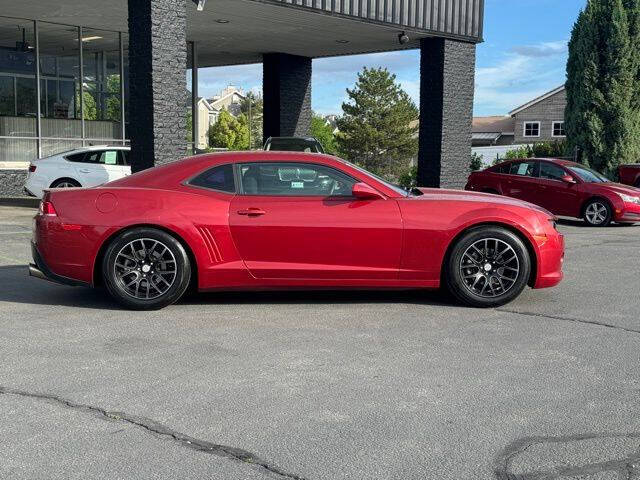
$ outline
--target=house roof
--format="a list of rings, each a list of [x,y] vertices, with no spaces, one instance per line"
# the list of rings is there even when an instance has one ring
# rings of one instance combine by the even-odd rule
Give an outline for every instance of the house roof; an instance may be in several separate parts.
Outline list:
[[[515,128],[515,119],[509,116],[489,116],[487,117],[474,117],[473,119],[472,130],[473,134],[488,133],[505,135],[513,135]]]
[[[564,85],[556,88],[542,95],[519,107],[509,112],[509,115],[513,116],[530,107],[558,93],[559,93],[565,89]]]
[[[502,133],[472,133],[472,140],[487,140],[493,142],[498,140],[502,135]]]

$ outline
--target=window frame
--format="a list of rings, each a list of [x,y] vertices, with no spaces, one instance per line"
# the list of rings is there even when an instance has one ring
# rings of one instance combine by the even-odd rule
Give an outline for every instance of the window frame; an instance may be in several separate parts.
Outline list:
[[[523,124],[523,138],[540,138],[541,136],[541,122],[539,121],[524,121]],[[538,134],[536,135],[527,135],[527,124],[528,124],[532,125],[537,124],[537,128]]]
[[[260,161],[238,162],[234,164],[235,170],[235,177],[237,182],[236,191],[238,195],[249,197],[289,198],[306,198],[343,199],[354,198],[352,194],[344,195],[279,195],[259,193],[253,194],[244,192],[244,187],[242,183],[242,176],[241,167],[245,165],[277,165],[281,164],[304,165],[308,165],[314,167],[320,167],[337,172],[339,174],[350,179],[355,184],[362,181],[345,172],[337,168],[320,163],[311,162],[278,160],[279,161]]]
[[[191,188],[200,189],[208,191],[212,191],[218,193],[234,196],[239,194],[239,179],[237,173],[237,163],[231,162],[227,162],[212,166],[210,165],[194,174],[189,177],[181,182],[182,185]],[[194,185],[190,182],[202,174],[212,169],[221,167],[231,165],[233,174],[234,184],[234,191],[232,192],[227,191],[203,186],[199,185]]]
[[[549,164],[554,166],[558,168],[563,171],[565,175],[569,175],[575,178],[573,174],[569,172],[568,172],[566,168],[556,163],[548,161],[543,160],[539,160],[541,161],[538,161],[539,165],[538,172],[538,177],[540,180],[551,181],[559,182],[564,183],[562,179],[554,179],[550,178],[542,177],[542,165],[545,164]]]
[[[540,178],[540,161],[531,159],[524,159],[520,160],[516,160],[509,163],[509,173],[502,173],[500,174],[509,175],[518,178],[525,178],[536,179]],[[522,175],[515,173],[511,173],[511,168],[515,165],[520,165],[524,163],[533,163],[534,167],[534,174],[537,173],[537,175],[530,176],[528,175]]]
[[[552,121],[551,134],[552,138],[566,138],[566,131],[564,126],[566,121],[562,120],[557,120],[559,121]],[[555,128],[557,124],[562,124],[562,131],[564,131],[564,135],[556,135],[555,132]]]

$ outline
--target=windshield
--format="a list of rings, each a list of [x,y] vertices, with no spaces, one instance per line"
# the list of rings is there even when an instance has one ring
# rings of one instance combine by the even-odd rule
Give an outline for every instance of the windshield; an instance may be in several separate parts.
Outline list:
[[[587,167],[575,165],[576,166],[568,166],[569,170],[573,173],[577,175],[580,179],[587,183],[599,183],[610,182],[610,180],[601,174]]]
[[[404,196],[410,196],[412,192],[409,192],[403,188],[399,186],[389,182],[357,165],[352,163],[345,160],[341,160],[346,164],[359,171],[373,178],[379,182],[383,184],[397,193]]]

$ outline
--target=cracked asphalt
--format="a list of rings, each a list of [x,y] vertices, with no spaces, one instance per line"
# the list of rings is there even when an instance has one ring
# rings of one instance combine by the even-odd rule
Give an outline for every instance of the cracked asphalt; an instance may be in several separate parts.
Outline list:
[[[640,227],[587,228],[572,220],[560,224],[567,241],[566,280],[552,290],[526,291],[516,302],[496,310],[477,310],[458,307],[434,292],[310,292],[199,294],[159,312],[127,312],[116,307],[102,291],[60,286],[27,277],[32,209],[0,207],[0,479],[133,479],[162,478],[255,479],[520,479],[640,480]]]

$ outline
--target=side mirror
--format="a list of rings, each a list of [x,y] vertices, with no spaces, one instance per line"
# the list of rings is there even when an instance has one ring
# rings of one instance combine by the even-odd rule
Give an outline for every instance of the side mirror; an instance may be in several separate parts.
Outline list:
[[[359,182],[354,184],[352,191],[352,195],[357,199],[361,200],[365,200],[384,199],[385,197],[380,193],[376,190],[365,183]]]
[[[560,179],[564,182],[568,184],[576,184],[576,180],[570,175],[566,174]]]

